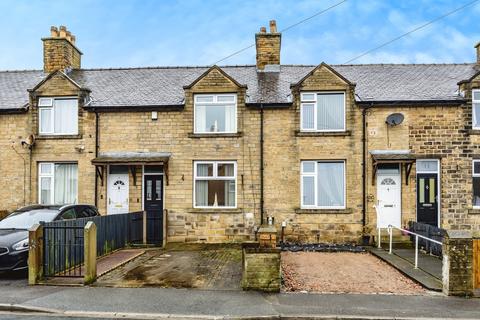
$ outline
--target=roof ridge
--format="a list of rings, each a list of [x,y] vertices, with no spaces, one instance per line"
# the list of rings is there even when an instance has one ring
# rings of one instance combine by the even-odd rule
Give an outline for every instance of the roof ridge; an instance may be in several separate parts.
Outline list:
[[[0,73],[14,73],[31,72],[43,72],[43,70],[39,69],[25,69],[23,70],[20,69],[16,70],[0,70]]]
[[[333,67],[340,66],[436,66],[457,65],[474,65],[477,63],[473,62],[464,62],[460,63],[382,63],[362,64],[334,64],[330,65]]]
[[[91,68],[71,69],[74,71],[94,71],[117,70],[139,70],[162,69],[207,69],[213,67],[210,65],[191,65],[189,66],[154,66],[132,67],[121,67],[99,68]],[[251,67],[255,67],[255,65],[249,65],[221,65],[217,67],[222,68],[230,68]]]

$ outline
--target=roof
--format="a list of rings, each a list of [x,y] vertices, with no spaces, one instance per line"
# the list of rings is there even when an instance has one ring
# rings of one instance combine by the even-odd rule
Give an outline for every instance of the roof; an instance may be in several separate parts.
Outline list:
[[[356,84],[356,98],[358,102],[381,101],[457,101],[463,99],[458,94],[458,82],[470,78],[476,74],[475,64],[381,64],[359,65],[330,65],[333,69],[349,81]],[[210,68],[199,66],[197,67],[167,67],[100,69],[82,69],[69,71],[68,75],[71,79],[83,87],[91,90],[92,101],[87,106],[97,108],[126,107],[130,108],[152,106],[182,106],[184,102],[184,87],[188,86]],[[291,85],[297,83],[316,67],[312,65],[282,65],[279,72],[257,72],[254,64],[243,66],[222,66],[221,69],[234,80],[247,86],[247,103],[283,104],[291,103]],[[46,75],[41,71],[9,71],[0,73],[0,110],[19,109],[28,102],[27,90],[36,86]]]
[[[92,164],[106,164],[113,163],[120,164],[118,163],[129,164],[157,163],[163,163],[168,161],[172,153],[166,152],[103,152],[98,155],[98,157],[92,160]]]

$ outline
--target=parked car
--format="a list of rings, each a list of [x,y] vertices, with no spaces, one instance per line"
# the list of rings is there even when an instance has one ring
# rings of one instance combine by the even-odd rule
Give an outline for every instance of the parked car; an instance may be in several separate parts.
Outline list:
[[[32,205],[18,209],[0,221],[0,271],[14,271],[28,268],[27,267],[29,243],[28,234],[28,229],[40,221],[49,222],[59,220],[65,220],[98,216],[99,212],[95,206],[87,205]]]

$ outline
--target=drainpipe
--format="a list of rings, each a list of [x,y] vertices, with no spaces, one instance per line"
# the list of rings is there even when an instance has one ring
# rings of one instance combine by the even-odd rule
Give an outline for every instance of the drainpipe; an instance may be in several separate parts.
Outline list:
[[[368,111],[372,106],[372,104],[368,107],[364,107],[362,110],[362,226],[365,227],[366,225],[366,206],[367,206],[366,202],[367,170],[367,153],[366,130],[367,124],[366,119],[366,115]]]
[[[95,115],[95,158],[99,157],[98,156],[99,144],[99,117],[98,112],[94,109]],[[97,169],[95,166],[95,192],[94,190],[95,196],[94,203],[96,208],[98,204],[98,178]]]
[[[262,225],[264,221],[264,107],[263,103],[261,103],[260,108],[260,225]]]

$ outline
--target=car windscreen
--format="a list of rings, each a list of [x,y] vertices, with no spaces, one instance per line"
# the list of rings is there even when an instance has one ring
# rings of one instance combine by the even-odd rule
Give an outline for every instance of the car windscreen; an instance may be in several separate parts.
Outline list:
[[[28,229],[37,223],[41,221],[50,222],[58,215],[58,210],[41,209],[22,212],[23,211],[14,212],[8,216],[4,219],[0,221],[0,229]]]

